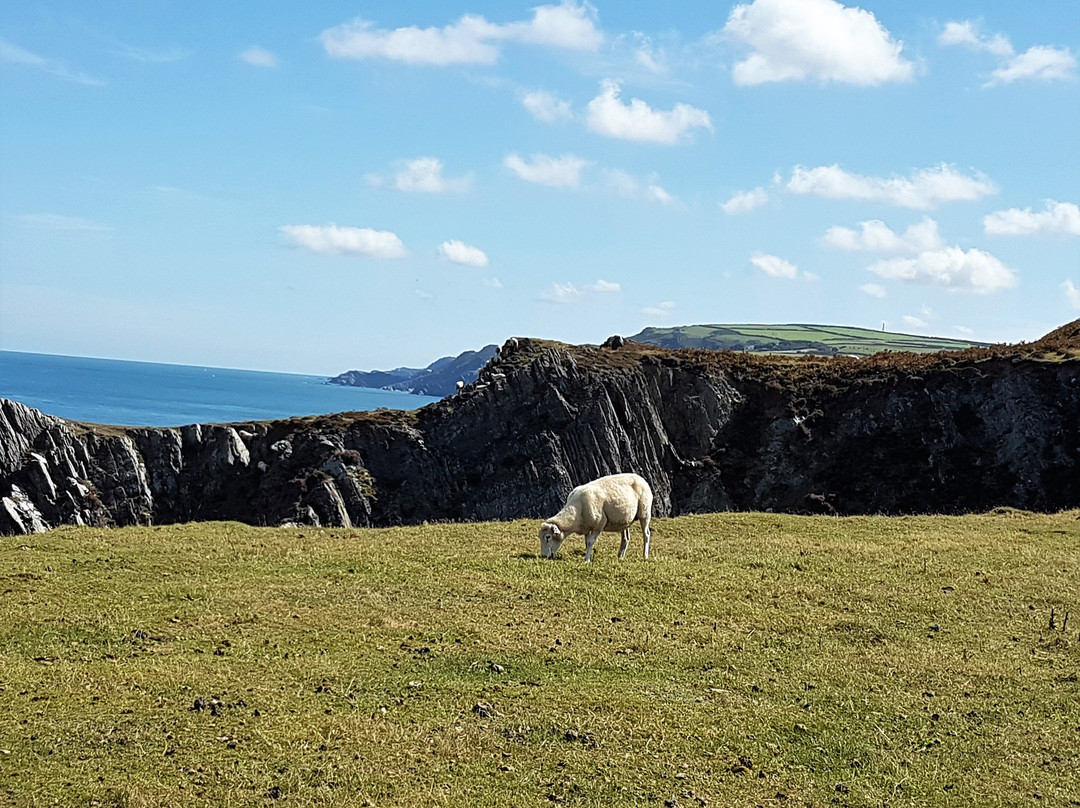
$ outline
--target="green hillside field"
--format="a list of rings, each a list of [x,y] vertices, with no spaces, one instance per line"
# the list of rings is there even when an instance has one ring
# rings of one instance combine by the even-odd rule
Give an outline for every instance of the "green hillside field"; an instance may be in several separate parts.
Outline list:
[[[1080,511],[1046,515],[1004,510],[966,517],[848,518],[726,514],[655,520],[652,560],[643,560],[638,530],[626,560],[616,560],[618,536],[603,535],[593,564],[585,565],[580,537],[566,543],[561,560],[537,558],[536,521],[366,530],[253,528],[232,522],[117,529],[67,528],[0,541],[0,804],[135,806],[747,806],[762,805],[953,806],[1076,805],[1080,792]]]
[[[760,353],[808,351],[829,354],[834,353],[863,356],[886,350],[922,353],[957,350],[986,345],[988,343],[911,335],[853,327],[794,324],[782,325],[725,324],[683,326],[668,328],[647,328],[629,339],[668,348],[703,348],[715,350],[742,350]]]

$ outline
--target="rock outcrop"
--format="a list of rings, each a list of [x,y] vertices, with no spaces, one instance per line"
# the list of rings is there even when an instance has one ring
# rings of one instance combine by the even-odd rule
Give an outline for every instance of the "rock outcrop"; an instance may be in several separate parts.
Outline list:
[[[268,525],[364,526],[540,517],[556,512],[572,486],[606,473],[635,470],[654,485],[656,515],[736,509],[845,514],[984,511],[999,506],[1047,511],[1080,506],[1080,326],[1079,320],[1030,345],[927,355],[881,354],[868,358],[765,358],[727,352],[664,350],[629,342],[613,347],[575,347],[538,340],[509,340],[466,389],[413,413],[382,410],[263,422],[194,425],[174,428],[117,428],[75,423],[0,399],[0,533],[26,533],[62,524],[127,525],[226,519]]]

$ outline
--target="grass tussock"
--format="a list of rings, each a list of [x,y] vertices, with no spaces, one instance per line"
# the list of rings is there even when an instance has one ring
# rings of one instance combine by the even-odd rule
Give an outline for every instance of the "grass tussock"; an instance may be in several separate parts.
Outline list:
[[[261,529],[228,523],[109,530],[69,529],[0,541],[0,805],[527,806],[1080,805],[1080,515],[1005,511],[980,516],[834,519],[755,514],[684,517],[655,522],[652,561],[641,560],[638,534],[626,561],[616,562],[617,537],[604,535],[589,567],[577,541],[554,563],[537,558],[534,522],[365,530]]]

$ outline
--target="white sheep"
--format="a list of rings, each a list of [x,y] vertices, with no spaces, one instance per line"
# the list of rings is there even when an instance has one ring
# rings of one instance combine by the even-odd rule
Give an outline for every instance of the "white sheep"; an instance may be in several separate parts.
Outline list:
[[[564,539],[571,534],[584,534],[586,547],[585,562],[591,562],[594,543],[601,532],[618,532],[623,535],[618,557],[622,559],[627,552],[630,536],[630,528],[634,522],[640,522],[644,535],[644,558],[649,559],[651,533],[650,526],[653,495],[649,485],[640,475],[628,473],[606,476],[575,488],[570,494],[562,510],[542,524],[539,530],[541,554],[544,558],[552,558],[557,554]]]

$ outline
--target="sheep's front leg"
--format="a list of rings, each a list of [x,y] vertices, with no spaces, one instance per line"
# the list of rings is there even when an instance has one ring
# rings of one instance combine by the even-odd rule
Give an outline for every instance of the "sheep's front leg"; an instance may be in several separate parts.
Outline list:
[[[585,562],[589,564],[592,560],[593,547],[601,531],[599,528],[586,535],[585,539],[586,547]]]
[[[618,556],[619,559],[623,559],[628,549],[630,538],[630,529],[628,528],[623,531],[621,544]]]

